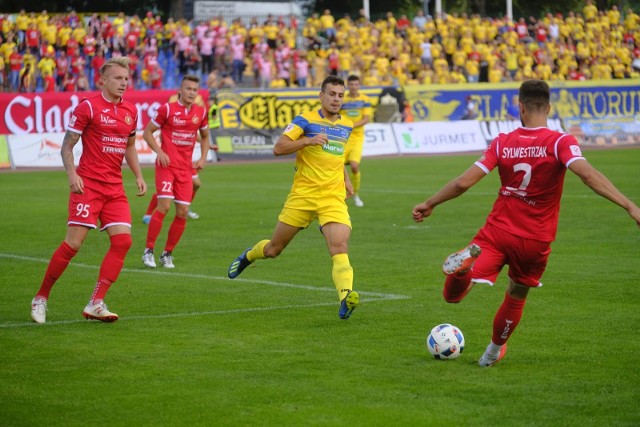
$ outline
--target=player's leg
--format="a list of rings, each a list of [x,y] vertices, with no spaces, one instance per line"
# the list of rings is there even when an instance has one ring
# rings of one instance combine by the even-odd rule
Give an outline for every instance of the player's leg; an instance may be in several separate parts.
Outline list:
[[[354,191],[353,201],[356,207],[363,207],[364,203],[360,197],[359,192],[361,185],[361,170],[360,166],[364,142],[364,138],[358,139],[350,139],[347,145],[351,145],[352,146],[345,151],[345,156],[350,168],[350,178]]]
[[[517,284],[510,279],[508,288],[502,303],[494,318],[492,339],[479,361],[479,365],[484,367],[491,366],[501,360],[506,353],[508,340],[518,325],[522,317],[523,310],[530,287]]]
[[[189,207],[188,214],[187,214],[189,218],[194,219],[199,219],[199,214],[191,210],[191,207],[195,198],[197,192],[201,186],[201,181],[198,174],[195,168],[192,172],[192,193],[191,204]]]
[[[351,230],[349,226],[345,224],[334,222],[330,222],[322,225],[322,232],[325,238],[329,252],[332,258],[332,277],[338,296],[340,302],[339,317],[345,320],[349,318],[359,303],[359,296],[357,292],[353,290],[353,269],[350,263],[348,253],[348,242]]]
[[[168,268],[174,268],[172,252],[180,240],[185,231],[187,216],[189,211],[190,201],[193,197],[193,184],[190,170],[176,173],[173,185],[173,191],[175,204],[176,214],[170,226],[167,239],[164,250],[160,257],[160,262],[163,267]]]
[[[232,279],[236,278],[245,268],[257,259],[272,258],[276,257],[281,253],[300,230],[306,228],[315,217],[316,213],[310,206],[312,205],[308,199],[294,194],[289,194],[284,206],[278,218],[279,220],[270,240],[262,240],[252,247],[247,249],[230,264],[228,271],[228,277]]]
[[[125,258],[132,244],[132,240],[129,227],[125,225],[115,225],[105,229],[110,239],[110,246],[101,264],[97,282],[89,302],[83,311],[83,318],[88,319],[99,320],[103,322],[113,322],[118,320],[118,315],[110,311],[104,301],[106,295],[111,286],[118,278],[124,264]]]
[[[155,243],[162,230],[164,219],[171,207],[171,204],[174,199],[174,192],[175,178],[173,172],[168,168],[164,168],[156,166],[155,175],[155,180],[157,199],[157,206],[151,217],[147,231],[146,243],[142,258],[142,263],[148,267],[155,268],[156,264],[154,255]]]
[[[485,226],[476,235],[468,246],[459,251],[448,256],[443,264],[443,272],[446,276],[443,297],[449,303],[460,303],[471,290],[476,283],[485,283],[492,286],[505,263],[505,255],[493,243],[492,228]]]
[[[77,253],[87,236],[90,228],[83,226],[72,226],[68,227],[65,238],[58,248],[56,249],[51,258],[39,289],[32,301],[31,314],[32,319],[37,323],[45,323],[46,319],[47,303],[53,286],[66,269],[72,259]]]
[[[172,253],[183,235],[186,228],[186,221],[189,210],[189,204],[176,200],[175,204],[176,210],[176,214],[170,226],[167,239],[164,250],[161,254],[160,259],[160,264],[166,268],[174,268],[173,257]]]
[[[516,329],[521,319],[529,289],[541,286],[540,279],[546,268],[548,257],[551,251],[549,243],[526,239],[504,232],[501,238],[509,255],[505,262],[509,265],[509,285],[503,301],[494,318],[492,339],[485,352],[479,361],[479,366],[491,366],[504,357],[507,341]]]
[[[149,224],[151,217],[157,206],[158,202],[157,193],[154,192],[152,196],[146,211],[144,215],[142,220],[144,224]]]
[[[124,264],[125,258],[132,244],[131,231],[131,215],[129,203],[123,188],[121,188],[119,193],[110,194],[100,213],[101,230],[106,232],[110,239],[110,246],[101,264],[96,285],[88,304],[83,311],[83,318],[98,320],[104,322],[113,322],[118,319],[118,315],[109,311],[104,301],[105,297],[111,286],[118,278]]]
[[[232,279],[237,277],[245,268],[256,260],[268,258],[275,258],[282,252],[295,236],[301,228],[287,224],[283,222],[279,221],[276,226],[270,240],[262,240],[255,244],[253,247],[249,248],[233,261],[230,266],[228,272],[228,277]]]
[[[472,278],[472,269],[475,262],[481,254],[481,250],[479,245],[472,243],[467,247],[455,253],[448,256],[443,265],[443,271],[446,275],[445,284],[443,292],[444,299],[450,303],[457,303],[463,300],[470,291],[474,285]]]
[[[339,317],[345,320],[349,318],[359,303],[359,294],[353,290],[353,269],[350,263],[348,253],[348,243],[351,232],[351,223],[345,201],[342,197],[336,195],[322,199],[319,203],[318,214],[318,220],[321,225],[321,232],[325,238],[329,253],[332,258],[332,277],[340,302]]]

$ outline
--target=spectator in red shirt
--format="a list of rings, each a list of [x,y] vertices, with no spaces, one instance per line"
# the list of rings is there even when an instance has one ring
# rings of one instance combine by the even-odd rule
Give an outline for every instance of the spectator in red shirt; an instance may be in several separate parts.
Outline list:
[[[91,89],[94,90],[99,86],[98,84],[100,80],[100,70],[106,61],[103,50],[99,49],[96,54],[92,59],[90,68],[91,72],[89,76],[89,81]]]
[[[9,57],[9,67],[10,73],[9,77],[10,89],[13,91],[18,91],[20,83],[20,71],[22,68],[22,55],[18,51],[18,47],[15,45]]]
[[[55,92],[56,90],[56,83],[54,78],[52,74],[47,72],[43,74],[43,82],[44,92],[46,93]]]
[[[31,49],[34,52],[38,52],[39,48],[40,40],[40,33],[35,23],[31,23],[25,33],[25,37],[26,47]]]

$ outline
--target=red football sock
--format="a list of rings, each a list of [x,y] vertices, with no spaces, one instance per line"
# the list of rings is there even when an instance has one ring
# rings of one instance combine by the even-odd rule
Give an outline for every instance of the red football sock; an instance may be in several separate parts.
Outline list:
[[[145,215],[152,215],[154,211],[157,207],[158,202],[157,199],[157,193],[154,193],[150,201],[146,212]]]
[[[49,298],[50,292],[55,283],[65,270],[73,257],[77,254],[77,251],[70,246],[64,241],[63,241],[53,254],[47,269],[40,288],[36,296],[37,297]]]
[[[178,243],[186,227],[186,219],[176,216],[173,221],[170,227],[166,244],[165,251],[169,252],[173,251],[173,250]]]
[[[463,300],[472,287],[471,284],[471,269],[465,273],[460,275],[456,274],[451,274],[446,276],[445,285],[443,291],[444,300],[451,303],[457,303]]]
[[[164,217],[165,219],[166,214],[158,211],[155,211],[152,216],[150,220],[148,228],[146,248],[154,249],[155,245],[155,242],[160,233],[162,229]]]
[[[111,245],[101,264],[98,280],[91,299],[94,304],[101,302],[104,298],[111,284],[116,281],[122,269],[126,255],[132,244],[132,239],[130,234],[117,234],[110,237]]]
[[[506,294],[503,302],[494,318],[493,329],[492,342],[497,345],[501,345],[505,344],[520,322],[526,300],[517,300]]]

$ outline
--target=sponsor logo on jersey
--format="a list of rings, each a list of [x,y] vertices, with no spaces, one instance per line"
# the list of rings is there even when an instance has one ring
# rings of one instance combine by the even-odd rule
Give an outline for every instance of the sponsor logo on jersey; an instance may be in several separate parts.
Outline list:
[[[330,154],[340,156],[344,154],[345,149],[344,144],[337,142],[331,141],[326,142],[322,147],[323,151],[324,151]]]
[[[171,119],[173,119],[173,124],[178,126],[182,125],[186,125],[187,123],[187,121],[185,120],[183,120],[175,116]]]
[[[100,123],[104,125],[108,125],[109,126],[114,125],[118,122],[116,120],[106,115],[102,114],[100,114]]]

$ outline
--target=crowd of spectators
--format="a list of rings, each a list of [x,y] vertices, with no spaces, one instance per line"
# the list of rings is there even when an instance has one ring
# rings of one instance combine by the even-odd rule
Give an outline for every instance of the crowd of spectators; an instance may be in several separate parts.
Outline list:
[[[130,84],[134,88],[175,88],[184,73],[201,74],[203,85],[213,89],[237,85],[256,87],[316,87],[328,74],[347,75],[358,74],[364,86],[520,81],[533,77],[548,80],[608,80],[640,77],[640,17],[630,9],[622,15],[614,4],[609,11],[598,10],[591,0],[587,0],[582,11],[509,20],[462,14],[445,14],[432,18],[419,10],[410,18],[403,14],[397,18],[389,11],[385,18],[371,21],[362,13],[355,19],[348,15],[336,20],[329,10],[313,14],[301,23],[294,17],[251,18],[246,25],[240,18],[227,22],[221,17],[195,22],[169,18],[165,21],[149,12],[145,16],[103,15],[80,16],[74,12],[49,16],[46,10],[39,13],[22,11],[15,15],[0,15],[0,89],[13,92],[94,90],[99,83],[98,71],[106,59],[113,56],[129,56],[131,72]]]

